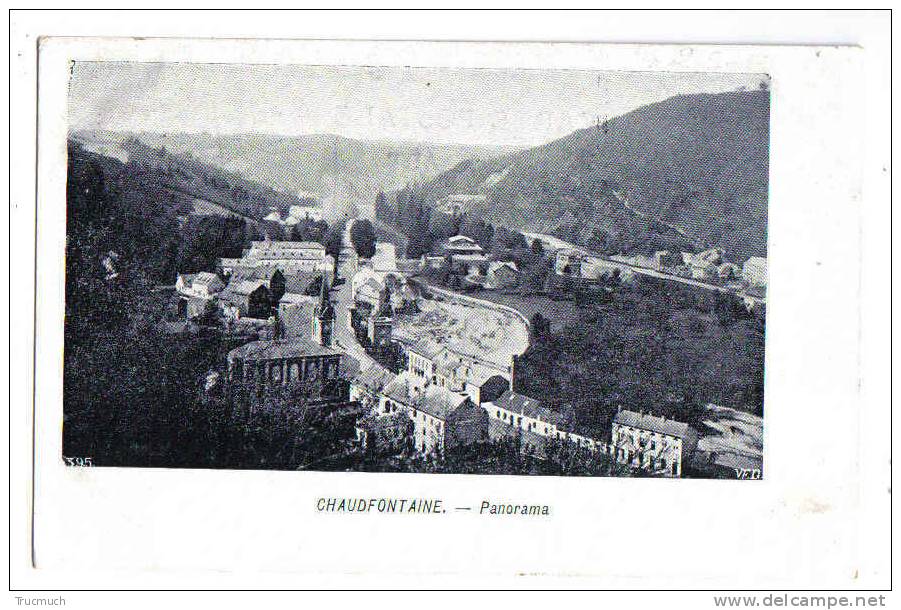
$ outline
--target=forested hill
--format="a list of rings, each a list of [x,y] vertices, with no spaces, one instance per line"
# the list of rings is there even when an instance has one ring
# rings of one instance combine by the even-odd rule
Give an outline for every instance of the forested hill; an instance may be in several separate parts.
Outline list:
[[[661,248],[691,248],[722,247],[732,260],[741,261],[753,255],[766,255],[769,118],[769,90],[679,96],[643,107],[539,147],[487,160],[462,162],[425,185],[425,198],[430,204],[452,193],[485,193],[488,197],[487,222],[528,231],[551,233],[605,253],[649,252]]]
[[[224,169],[218,164],[200,159],[189,152],[178,152],[163,146],[152,146],[135,137],[122,135],[115,136],[86,133],[76,133],[70,138],[86,152],[91,152],[127,163],[138,171],[148,175],[152,174],[157,182],[170,191],[201,200],[206,205],[212,204],[250,219],[261,220],[275,208],[286,214],[290,206],[311,202],[302,199],[294,193],[276,190],[260,182],[248,179],[237,173]]]
[[[112,250],[118,257],[117,266],[122,273],[119,283],[137,281],[148,284],[173,284],[176,272],[193,272],[213,269],[217,257],[239,256],[246,241],[261,237],[256,227],[240,218],[220,215],[193,215],[194,203],[198,195],[189,188],[190,180],[173,183],[173,173],[138,162],[124,163],[120,160],[84,150],[77,142],[70,141],[68,152],[67,201],[67,290],[67,307],[81,298],[94,298],[80,289],[91,283],[79,284],[79,278],[92,278],[101,273],[101,260]],[[225,193],[241,185],[223,181],[220,190]]]
[[[78,132],[77,137],[96,150],[107,149],[109,155],[122,148],[123,141],[133,140],[157,150],[164,149],[179,156],[213,165],[218,168],[265,185],[282,193],[313,197],[322,202],[326,219],[331,221],[350,216],[370,216],[377,192],[397,189],[412,181],[427,181],[466,158],[488,158],[511,151],[510,147],[475,146],[351,139],[331,134],[284,136],[256,134],[215,135],[203,133],[125,133],[99,132]]]

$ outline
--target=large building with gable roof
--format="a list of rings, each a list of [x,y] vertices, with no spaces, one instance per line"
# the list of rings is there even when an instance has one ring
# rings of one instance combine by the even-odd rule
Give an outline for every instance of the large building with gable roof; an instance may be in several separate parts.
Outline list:
[[[653,414],[628,410],[621,410],[613,417],[611,446],[617,461],[664,475],[678,477],[682,475],[683,467],[696,447],[698,438],[693,428],[686,423]]]

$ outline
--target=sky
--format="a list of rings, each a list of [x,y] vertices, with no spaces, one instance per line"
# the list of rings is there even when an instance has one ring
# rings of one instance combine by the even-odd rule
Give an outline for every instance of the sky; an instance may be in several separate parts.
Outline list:
[[[261,133],[287,136],[330,133],[352,138],[453,144],[535,146],[647,104],[685,93],[710,93],[757,87],[765,77],[752,74],[538,70],[496,70],[225,64],[80,62],[74,64],[69,90],[69,118],[71,130],[147,131],[164,133],[203,132],[214,134]]]

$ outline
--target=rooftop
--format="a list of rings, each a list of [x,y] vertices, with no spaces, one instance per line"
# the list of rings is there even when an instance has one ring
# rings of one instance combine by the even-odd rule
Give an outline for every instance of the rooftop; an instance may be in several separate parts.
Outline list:
[[[427,339],[422,339],[410,347],[409,350],[430,360],[437,358],[446,348],[431,340]]]
[[[453,256],[454,262],[487,262],[488,258],[482,254],[458,254]]]
[[[228,299],[231,296],[248,296],[261,287],[265,288],[265,283],[261,280],[247,280],[239,279],[235,281],[231,281],[221,293],[222,298]]]
[[[562,415],[545,407],[536,399],[508,390],[495,401],[495,405],[503,409],[520,414],[524,416],[554,424],[559,427],[563,427],[565,423],[564,419]]]
[[[262,264],[260,265],[247,266],[241,265],[233,268],[230,278],[230,283],[237,281],[244,281],[263,280],[270,281],[280,271],[277,266]]]
[[[468,396],[455,393],[443,387],[431,385],[425,391],[421,399],[417,401],[414,405],[417,409],[440,419],[446,419],[448,415],[462,404],[468,400]]]
[[[411,403],[410,389],[412,385],[409,378],[409,372],[403,371],[388,382],[382,390],[382,394],[387,398],[399,403],[407,405]]]
[[[376,390],[384,388],[395,379],[395,375],[377,363],[373,364],[357,373],[354,379],[355,383],[372,390]]]
[[[325,250],[325,246],[319,242],[309,241],[251,241],[251,250],[262,249],[308,249]]]
[[[209,272],[199,272],[193,279],[193,283],[197,283],[208,286],[213,285],[217,283],[221,283],[220,278],[216,274]]]
[[[675,437],[683,438],[688,435],[689,428],[688,424],[667,418],[646,413],[641,413],[628,410],[622,410],[616,414],[613,421],[618,424],[655,432]]]
[[[341,355],[340,351],[323,346],[306,339],[297,338],[295,339],[274,341],[270,340],[254,341],[231,350],[228,355],[229,360],[236,359],[257,361],[262,360],[274,360],[310,356],[318,356]]]

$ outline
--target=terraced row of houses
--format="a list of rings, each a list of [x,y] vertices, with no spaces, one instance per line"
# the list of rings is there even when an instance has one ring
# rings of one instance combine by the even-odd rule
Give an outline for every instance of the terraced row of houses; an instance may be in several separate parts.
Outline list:
[[[614,416],[610,438],[599,438],[535,399],[512,391],[512,369],[494,368],[473,361],[447,347],[424,341],[407,348],[407,368],[395,375],[376,365],[360,372],[351,383],[350,398],[365,406],[367,414],[357,425],[357,437],[362,445],[377,444],[387,449],[400,451],[406,446],[424,454],[441,454],[454,446],[488,440],[516,439],[522,451],[544,459],[551,445],[574,447],[595,454],[604,454],[617,462],[662,476],[679,477],[697,443],[697,433],[686,423],[639,411],[621,410]]]

